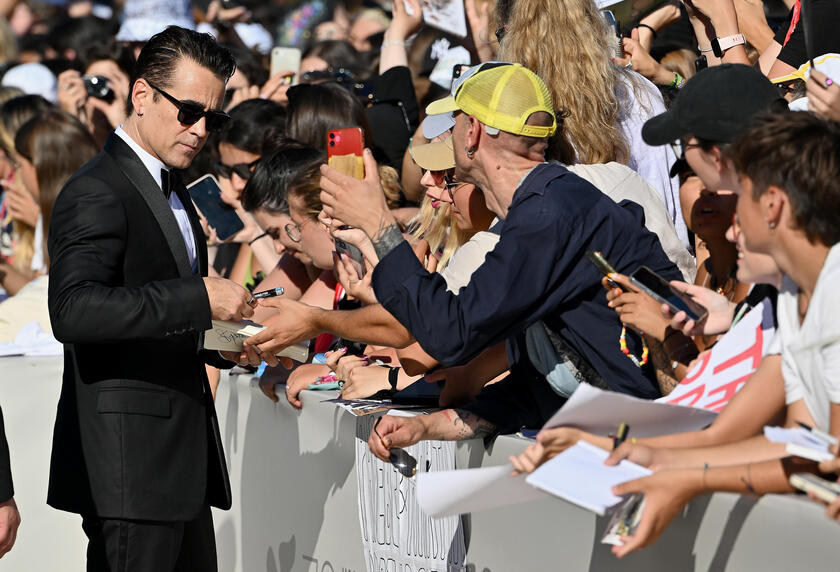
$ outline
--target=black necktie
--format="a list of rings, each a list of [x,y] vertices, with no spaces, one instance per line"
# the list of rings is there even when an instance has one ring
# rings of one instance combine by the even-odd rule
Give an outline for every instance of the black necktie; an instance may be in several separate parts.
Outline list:
[[[161,169],[161,187],[165,197],[168,201],[172,192],[176,190],[181,183],[181,178],[179,173],[174,170]]]

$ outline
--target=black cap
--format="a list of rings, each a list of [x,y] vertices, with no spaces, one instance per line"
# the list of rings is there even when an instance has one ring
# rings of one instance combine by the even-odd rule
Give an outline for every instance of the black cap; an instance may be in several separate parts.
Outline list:
[[[642,130],[643,140],[650,145],[664,145],[690,134],[705,140],[724,143],[733,141],[745,128],[754,116],[769,109],[774,102],[780,99],[778,89],[758,69],[742,64],[724,64],[703,70],[690,79],[680,91],[669,111],[652,118],[645,123]]]

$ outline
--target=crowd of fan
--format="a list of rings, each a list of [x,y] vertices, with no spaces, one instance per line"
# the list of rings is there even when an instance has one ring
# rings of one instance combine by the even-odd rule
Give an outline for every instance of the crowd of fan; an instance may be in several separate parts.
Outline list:
[[[622,27],[622,41],[592,0],[465,0],[467,39],[423,24],[419,0],[397,0],[387,6],[353,0],[226,4],[168,6],[169,15],[159,13],[160,3],[127,0],[123,15],[108,4],[75,0],[66,6],[27,0],[2,3],[0,94],[0,277],[6,300],[0,303],[0,341],[12,341],[24,323],[36,321],[49,333],[47,302],[50,256],[46,248],[53,205],[67,179],[100,151],[107,136],[125,120],[132,64],[144,41],[173,21],[212,33],[233,52],[238,68],[228,83],[224,107],[230,117],[182,175],[187,182],[215,173],[225,202],[239,214],[245,228],[223,242],[205,220],[213,274],[260,292],[282,285],[285,295],[260,301],[252,319],[267,328],[246,342],[246,354],[270,365],[259,384],[267,397],[302,407],[300,392],[321,381],[339,382],[342,398],[384,398],[414,383],[443,382],[439,412],[417,417],[385,417],[368,444],[385,461],[389,450],[427,439],[486,438],[541,426],[582,383],[651,400],[668,394],[742,316],[764,300],[776,313],[776,338],[748,380],[710,427],[701,431],[630,441],[613,451],[608,464],[625,458],[652,468],[654,475],[618,486],[617,494],[644,492],[647,506],[636,535],[614,551],[620,556],[652,543],[687,502],[711,490],[756,494],[791,491],[787,476],[793,469],[837,476],[840,461],[796,462],[760,432],[767,424],[803,422],[840,437],[840,306],[832,285],[840,274],[840,88],[840,36],[831,31],[840,11],[833,1],[808,1],[813,29],[806,43],[800,1],[700,0],[661,3]],[[540,432],[522,456],[510,459],[518,472],[529,472],[581,439],[609,450],[609,439],[566,426]],[[626,278],[641,265],[655,271],[708,310],[701,323],[672,313]],[[327,131],[354,127],[364,133],[364,180],[327,166]],[[301,68],[269,74],[268,55],[273,44],[301,47]],[[275,354],[288,345],[312,339],[310,363],[279,364]],[[335,251],[336,240],[356,246],[365,257],[362,265]],[[585,255],[598,250],[616,271],[605,278]],[[93,93],[90,77],[104,78],[108,94]],[[828,516],[840,518],[840,503],[832,504]]]

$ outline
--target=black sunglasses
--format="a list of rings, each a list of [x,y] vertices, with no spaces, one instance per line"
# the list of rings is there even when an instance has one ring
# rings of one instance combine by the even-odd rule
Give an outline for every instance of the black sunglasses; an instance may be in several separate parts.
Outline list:
[[[206,117],[206,129],[211,132],[220,130],[230,119],[230,116],[225,112],[217,110],[209,110],[205,111],[200,105],[193,103],[183,102],[146,80],[149,86],[156,90],[174,105],[178,108],[177,120],[184,125],[193,125],[199,121],[202,117]]]
[[[234,172],[243,180],[248,180],[252,173],[251,169],[256,165],[259,160],[258,159],[250,163],[239,163],[232,165],[225,164],[220,161],[213,166],[215,171],[220,177],[229,179]]]

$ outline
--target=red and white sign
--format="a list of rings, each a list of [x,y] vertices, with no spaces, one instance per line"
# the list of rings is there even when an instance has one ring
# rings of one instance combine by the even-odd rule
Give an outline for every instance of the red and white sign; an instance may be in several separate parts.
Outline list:
[[[700,360],[688,373],[681,383],[668,395],[656,401],[689,406],[720,412],[757,368],[762,358],[767,352],[775,333],[771,304],[766,298],[748,313],[707,352],[702,353]]]

